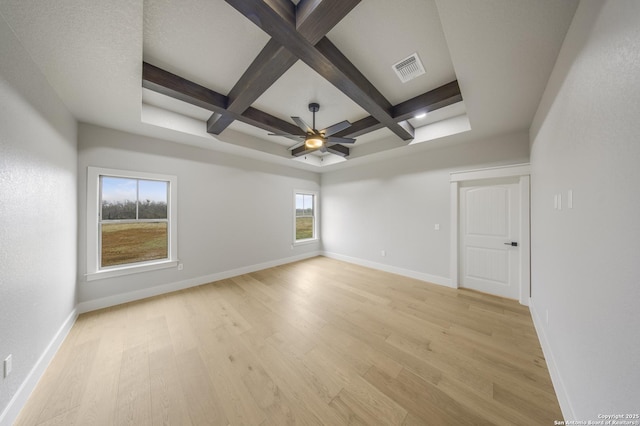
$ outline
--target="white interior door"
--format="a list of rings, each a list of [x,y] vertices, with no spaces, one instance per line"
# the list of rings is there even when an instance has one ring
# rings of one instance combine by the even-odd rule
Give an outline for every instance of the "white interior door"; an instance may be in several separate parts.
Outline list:
[[[513,299],[520,299],[520,250],[519,241],[520,224],[519,205],[519,184],[510,178],[499,181],[493,181],[489,184],[468,185],[460,187],[460,283],[463,287]]]

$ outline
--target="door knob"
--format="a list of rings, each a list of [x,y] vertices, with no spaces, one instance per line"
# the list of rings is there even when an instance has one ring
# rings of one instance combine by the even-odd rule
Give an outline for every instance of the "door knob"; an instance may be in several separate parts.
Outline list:
[[[518,245],[518,243],[516,242],[507,242],[505,243],[504,244],[504,245],[508,245],[510,246],[517,247]]]

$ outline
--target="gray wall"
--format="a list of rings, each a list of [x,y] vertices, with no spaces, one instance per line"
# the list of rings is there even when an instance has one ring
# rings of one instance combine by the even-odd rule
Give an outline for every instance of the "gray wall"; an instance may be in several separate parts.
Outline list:
[[[222,153],[164,141],[81,123],[78,134],[78,174],[79,260],[78,264],[79,284],[79,301],[91,308],[96,300],[102,299],[111,303],[124,300],[119,296],[130,293],[142,296],[154,293],[154,287],[179,283],[186,285],[206,282],[218,274],[258,265],[282,262],[317,252],[321,248],[319,243],[292,247],[293,237],[293,194],[295,189],[319,190],[319,174],[265,163]],[[185,270],[168,269],[88,282],[84,280],[86,268],[86,178],[88,166],[93,166],[174,175],[178,177],[178,256]]]
[[[76,122],[56,95],[0,15],[0,425],[10,421],[21,407],[20,394],[8,412],[9,402],[15,397],[20,386],[27,382],[32,369],[46,365],[38,361],[61,328],[73,320],[76,301],[76,234],[77,230],[76,207]],[[13,371],[9,377],[2,378],[2,362],[10,353],[13,358]],[[23,400],[29,394],[22,392]]]
[[[531,129],[532,199],[532,309],[549,363],[557,373],[554,382],[566,419],[597,420],[598,414],[638,413],[640,408],[640,330],[638,316],[640,304],[640,199],[638,186],[640,176],[640,2],[633,0],[582,1],[567,36]],[[554,210],[554,197],[557,193],[563,196],[562,210]],[[568,190],[573,190],[573,210],[566,207]]]
[[[322,201],[323,245],[325,251],[343,258],[445,285],[450,284],[450,236],[451,232],[450,193],[450,172],[490,166],[528,162],[528,137],[526,133],[516,133],[495,138],[425,150],[416,150],[410,155],[361,166],[328,173],[322,175]],[[433,230],[436,223],[441,225],[439,231]],[[386,250],[386,257],[381,256],[381,250]]]

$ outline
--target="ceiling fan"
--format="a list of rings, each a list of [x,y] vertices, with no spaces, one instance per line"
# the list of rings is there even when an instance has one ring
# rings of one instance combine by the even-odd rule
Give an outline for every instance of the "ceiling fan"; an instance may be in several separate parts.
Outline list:
[[[270,136],[283,136],[298,141],[298,143],[288,148],[289,150],[293,150],[303,145],[310,150],[319,150],[322,152],[327,152],[327,146],[335,144],[352,144],[357,141],[352,138],[335,137],[331,136],[351,126],[350,122],[346,120],[321,130],[316,130],[315,125],[315,114],[320,108],[319,103],[309,103],[308,108],[313,114],[313,126],[309,126],[304,120],[299,117],[291,117],[294,122],[307,134],[303,135],[294,135],[286,133],[271,133]]]

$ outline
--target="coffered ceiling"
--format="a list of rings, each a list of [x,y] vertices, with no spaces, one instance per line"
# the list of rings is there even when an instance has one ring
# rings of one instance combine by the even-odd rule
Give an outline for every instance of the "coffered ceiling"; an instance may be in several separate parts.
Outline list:
[[[578,2],[558,0],[307,0],[292,3],[288,0],[158,0],[132,1],[61,0],[45,3],[35,0],[2,0],[0,12],[69,109],[81,121],[320,172],[413,152],[446,143],[457,143],[528,129]],[[316,129],[322,129],[347,119],[353,125],[335,136],[355,137],[356,143],[326,152],[288,149],[297,142],[282,136],[268,136],[270,132],[304,134],[290,117],[296,116],[311,124],[310,102],[317,102]],[[401,82],[392,66],[416,52],[427,72],[406,83]],[[414,112],[431,111],[425,118],[414,118]]]

